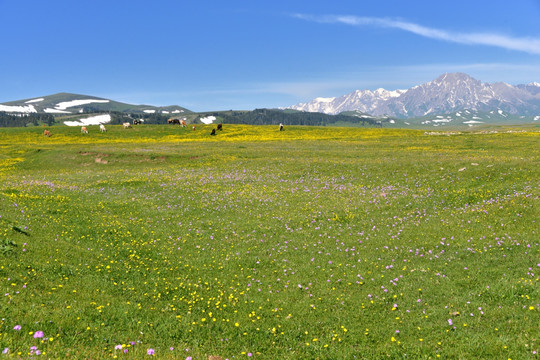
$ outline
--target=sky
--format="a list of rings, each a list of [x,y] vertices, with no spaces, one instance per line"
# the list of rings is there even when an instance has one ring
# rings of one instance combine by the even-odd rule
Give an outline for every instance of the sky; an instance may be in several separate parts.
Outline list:
[[[66,92],[96,96],[128,103],[162,106],[179,105],[194,111],[239,110],[284,107],[322,97],[340,96],[356,90],[384,88],[388,90],[405,89],[430,81],[447,72],[463,72],[483,82],[506,82],[513,85],[540,81],[540,0],[455,0],[451,1],[389,0],[289,1],[277,0],[196,0],[128,0],[0,0],[0,103]]]

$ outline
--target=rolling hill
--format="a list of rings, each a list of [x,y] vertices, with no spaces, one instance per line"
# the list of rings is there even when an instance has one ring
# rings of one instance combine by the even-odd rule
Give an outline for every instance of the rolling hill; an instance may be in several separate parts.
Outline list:
[[[56,94],[36,98],[19,100],[0,104],[0,111],[12,114],[21,114],[44,113],[56,115],[65,114],[75,114],[93,112],[109,112],[111,111],[134,114],[179,114],[191,112],[187,109],[177,105],[160,107],[149,105],[134,105],[97,97],[93,96],[68,93],[58,93]]]

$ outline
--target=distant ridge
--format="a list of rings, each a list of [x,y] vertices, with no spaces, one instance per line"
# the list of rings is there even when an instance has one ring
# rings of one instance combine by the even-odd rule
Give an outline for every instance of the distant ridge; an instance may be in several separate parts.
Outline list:
[[[150,114],[154,113],[159,114],[173,114],[190,113],[191,111],[183,107],[177,105],[165,106],[139,105],[134,105],[94,96],[69,93],[62,93],[55,94],[39,97],[20,100],[3,103],[0,103],[0,111],[13,114],[17,114],[44,113],[56,115],[61,114],[74,114],[86,112],[108,112],[112,111],[136,114]]]
[[[346,111],[360,111],[375,116],[388,116],[402,118],[420,117],[431,115],[440,115],[465,110],[487,112],[500,110],[515,115],[531,116],[540,115],[540,83],[533,82],[526,85],[518,85],[514,86],[501,82],[491,84],[482,82],[464,73],[446,73],[441,75],[433,81],[404,90],[389,91],[384,89],[370,90],[358,90],[342,96],[331,98],[317,98],[307,103],[302,103],[287,107],[295,110],[336,114]]]
[[[83,126],[103,123],[118,124],[128,121],[140,120],[146,124],[167,124],[169,118],[183,117],[188,124],[207,124],[214,123],[268,125],[284,124],[288,125],[355,126],[409,128],[422,129],[440,127],[459,129],[482,126],[499,125],[540,124],[540,82],[514,86],[503,83],[485,84],[463,73],[451,73],[442,75],[430,82],[405,90],[389,91],[384,89],[356,91],[340,97],[318,98],[307,104],[300,104],[287,109],[257,109],[250,111],[240,111],[194,112],[177,105],[168,106],[134,105],[94,96],[69,93],[60,93],[8,102],[0,104],[0,127],[51,125]]]

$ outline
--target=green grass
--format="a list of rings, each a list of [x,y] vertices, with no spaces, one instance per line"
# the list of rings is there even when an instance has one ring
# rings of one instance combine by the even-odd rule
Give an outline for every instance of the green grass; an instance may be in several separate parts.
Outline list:
[[[55,127],[51,138],[42,137],[40,128],[0,129],[0,349],[10,349],[2,357],[25,358],[36,355],[33,345],[47,358],[149,358],[148,348],[160,359],[207,359],[211,355],[231,359],[376,359],[380,358],[519,359],[537,358],[540,316],[539,259],[540,132],[532,127],[519,132],[467,133],[451,136],[434,136],[410,130],[291,127],[280,133],[275,127],[227,125],[215,138],[208,135],[212,126],[199,126],[195,132],[172,126],[109,127],[105,135],[90,126],[90,135],[81,135],[78,128]],[[33,338],[37,330],[44,332],[44,338]]]

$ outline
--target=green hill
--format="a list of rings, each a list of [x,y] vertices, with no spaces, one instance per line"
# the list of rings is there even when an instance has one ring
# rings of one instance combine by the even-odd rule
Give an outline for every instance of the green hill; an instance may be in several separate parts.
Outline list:
[[[315,112],[305,112],[287,109],[288,110],[272,109],[256,109],[252,111],[229,111],[207,112],[188,115],[188,119],[192,118],[192,122],[196,123],[205,122],[204,120],[213,117],[212,123],[242,124],[259,125],[278,125],[281,123],[287,125],[335,126],[343,125],[352,126],[381,126],[381,119],[372,116],[360,117],[343,114],[335,115],[331,115]]]
[[[177,105],[166,106],[136,105],[124,103],[108,99],[86,95],[67,93],[58,93],[56,94],[35,98],[13,101],[0,104],[0,111],[4,111],[8,113],[40,113],[63,114],[71,114],[87,112],[106,112],[113,111],[136,114],[152,113],[167,114],[177,114],[188,113],[192,111]]]

